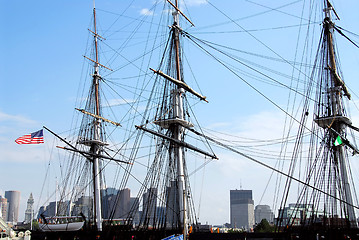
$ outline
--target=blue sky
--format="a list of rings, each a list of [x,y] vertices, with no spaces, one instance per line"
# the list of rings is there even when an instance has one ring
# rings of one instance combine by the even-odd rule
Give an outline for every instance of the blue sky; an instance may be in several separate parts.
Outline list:
[[[53,148],[50,141],[43,145],[18,146],[13,142],[16,138],[25,134],[39,130],[44,125],[58,133],[64,133],[71,125],[82,79],[83,56],[87,46],[88,32],[91,23],[92,1],[46,1],[2,0],[0,10],[0,24],[2,35],[0,49],[3,56],[0,61],[1,81],[0,108],[0,194],[7,190],[20,190],[21,194],[20,220],[24,218],[25,202],[32,191],[36,200],[40,193],[45,173]],[[184,2],[188,4],[183,10],[195,24],[196,28],[183,27],[190,33],[199,38],[246,51],[275,58],[282,58],[292,61],[295,55],[298,28],[280,28],[299,24],[300,11],[304,1],[279,1],[269,3],[263,0],[244,1],[209,1],[193,0]],[[188,57],[193,57],[192,70],[196,72],[196,78],[201,91],[209,100],[209,104],[199,103],[194,108],[200,121],[205,128],[248,138],[263,139],[275,139],[280,137],[283,130],[284,114],[261,96],[211,58],[202,53],[191,48],[192,44],[186,44],[185,49],[190,49]],[[218,150],[219,161],[210,163],[205,170],[204,180],[208,182],[202,186],[201,221],[216,224],[229,222],[229,190],[241,187],[254,190],[255,205],[259,202],[271,171],[265,169],[229,152]],[[358,49],[338,36],[342,67],[349,89],[355,93],[358,88],[359,64]],[[356,12],[359,6],[359,1],[350,0],[343,2],[333,2],[341,19],[336,24],[355,33],[359,33],[359,16]],[[110,21],[118,17],[112,13],[121,13],[131,1],[121,1],[105,0],[96,2],[100,26],[105,29]],[[288,90],[265,83],[243,73],[242,77],[247,80],[280,106],[285,107],[287,103]],[[138,18],[144,15],[152,16],[153,1],[136,1],[125,14],[128,17]],[[260,64],[290,76],[292,67],[283,68],[283,64],[275,63],[269,65],[263,60]],[[352,112],[354,125],[359,126],[357,110],[354,105]],[[262,204],[272,204],[272,195],[264,198]],[[124,50],[123,54],[127,56],[140,53]],[[195,81],[191,78],[190,83],[193,88],[198,89]],[[116,39],[110,37],[106,42],[116,44]],[[230,19],[239,19],[238,24],[229,23]],[[358,103],[358,97],[353,93],[353,101]],[[45,132],[45,139],[52,139],[51,135]],[[287,4],[289,6],[274,10],[269,10]],[[253,56],[247,56],[252,61],[256,61]],[[275,162],[268,160],[268,165]]]

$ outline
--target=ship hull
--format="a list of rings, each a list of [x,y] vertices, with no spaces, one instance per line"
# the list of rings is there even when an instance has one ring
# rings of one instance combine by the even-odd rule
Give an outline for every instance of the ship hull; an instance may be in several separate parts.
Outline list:
[[[222,233],[200,232],[196,232],[189,234],[188,239],[191,240],[243,240],[247,239],[258,240],[289,240],[296,239],[315,240],[319,239],[334,240],[343,240],[348,239],[355,240],[359,240],[359,229],[349,229],[305,230],[300,230],[276,233],[250,233],[246,232],[236,233]],[[127,239],[145,240],[149,239],[154,240],[160,240],[168,236],[175,234],[181,234],[177,231],[171,231],[151,230],[145,231],[137,230],[115,229],[105,229],[101,233],[93,230],[88,230],[61,232],[32,232],[32,240],[75,240],[73,239],[81,240],[104,239],[108,240]]]

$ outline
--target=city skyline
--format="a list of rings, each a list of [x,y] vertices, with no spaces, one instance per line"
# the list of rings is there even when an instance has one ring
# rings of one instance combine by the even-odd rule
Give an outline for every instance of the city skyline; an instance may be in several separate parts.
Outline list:
[[[107,219],[111,217],[115,219],[126,219],[132,211],[138,212],[135,215],[134,224],[139,224],[141,220],[141,216],[146,212],[150,213],[149,222],[154,221],[154,216],[166,216],[167,224],[172,225],[172,224],[176,225],[176,221],[174,221],[173,214],[167,211],[157,203],[157,189],[153,188],[148,190],[143,194],[141,204],[138,196],[131,195],[131,189],[127,188],[121,190],[113,188],[106,188],[101,191],[102,199],[102,210],[103,218]],[[231,223],[231,218],[219,225],[224,225],[230,223],[232,228],[244,228],[249,231],[254,225],[259,223],[264,217],[269,222],[273,224],[275,216],[269,205],[254,205],[254,200],[252,199],[252,190],[235,190],[230,190],[231,200],[233,201],[228,203],[231,214],[238,216],[245,215],[246,220],[240,220],[241,224],[244,221],[251,222],[245,227]],[[92,214],[88,210],[92,208],[93,201],[91,197],[87,196],[82,196],[73,203],[71,207],[67,206],[70,202],[66,199],[62,201],[62,207],[58,207],[58,209],[63,209],[60,214],[61,215],[79,216],[81,213],[88,217]],[[41,219],[41,213],[46,217],[50,217],[55,215],[55,208],[60,201],[56,202],[51,202],[45,206],[41,206],[36,217]],[[236,206],[232,213],[232,205],[238,205],[236,204],[246,205],[250,204],[251,208],[246,208],[247,212],[243,212],[243,206]],[[170,197],[169,201],[174,201],[174,197],[171,193],[171,188],[169,188]],[[161,218],[155,221],[162,221]]]
[[[80,78],[83,56],[92,10],[92,2],[76,2],[70,1],[54,2],[42,1],[32,3],[25,1],[6,1],[0,11],[5,36],[0,47],[5,56],[0,63],[3,74],[1,99],[4,104],[0,107],[1,135],[1,152],[0,161],[5,171],[0,179],[5,184],[1,186],[0,192],[3,196],[5,189],[18,189],[23,196],[28,196],[32,191],[36,207],[52,196],[55,185],[44,184],[49,165],[59,164],[51,160],[53,151],[54,136],[45,131],[45,144],[34,146],[19,146],[13,141],[22,135],[37,131],[45,125],[66,137],[73,117],[75,101]],[[265,153],[268,157],[263,159],[265,163],[274,166],[279,148],[258,149],[257,146],[282,137],[285,115],[232,75],[222,72],[221,68],[207,60],[197,77],[201,89],[208,98],[209,104],[198,104],[198,118],[205,130],[209,129],[223,133],[223,137],[232,140],[244,149],[253,151],[255,156]],[[285,6],[285,1],[265,3],[269,6],[261,6],[248,2],[234,2],[229,6],[219,1],[212,1],[232,19],[242,18],[229,28],[225,23],[229,20],[224,15],[214,11],[206,1],[189,1],[185,14],[190,13],[197,28],[185,29],[197,36],[235,47],[242,44],[241,50],[257,52],[273,58],[280,56],[284,59],[294,60],[286,49],[296,49],[294,43],[282,40],[294,32],[269,34],[267,29],[280,27],[284,24],[293,26],[298,25],[298,10],[302,5],[298,2]],[[229,190],[238,188],[252,189],[255,203],[275,207],[277,192],[270,181],[272,171],[257,165],[242,157],[216,148],[216,153],[220,159],[207,164],[203,173],[193,174],[197,181],[193,188],[203,202],[196,202],[196,207],[200,206],[199,216],[202,222],[209,222],[215,224],[229,221]],[[346,3],[336,2],[335,9],[341,17],[339,25],[354,32],[359,32],[358,26],[351,24],[359,21],[358,16],[354,11],[359,5],[358,1],[350,0]],[[352,47],[339,48],[346,58],[342,58],[346,80],[357,79],[359,59]],[[282,89],[250,79],[262,91],[272,97],[278,105],[285,106],[287,93]],[[123,8],[116,0],[96,3],[99,10],[99,21],[105,24],[106,11],[110,9],[117,13],[122,12]],[[151,4],[147,2],[141,2],[127,14],[133,18],[150,14]],[[23,220],[27,202],[26,198],[20,197],[19,221]],[[276,55],[261,46],[248,33],[254,34],[257,38],[267,36],[261,40],[279,55]],[[353,113],[353,125],[358,126],[359,114]],[[275,68],[289,75],[292,69]],[[357,84],[348,82],[350,89],[358,89]],[[220,30],[211,28],[211,25],[221,23]],[[358,170],[358,161],[354,161],[353,172]],[[222,36],[217,32],[211,35],[211,31],[229,32]],[[31,98],[24,97],[30,93],[37,93]],[[196,62],[202,63],[202,59],[195,58]],[[293,203],[296,196],[289,196]],[[42,186],[49,188],[42,192]],[[243,29],[252,31],[242,33]],[[279,7],[282,11],[273,11]],[[124,79],[130,74],[123,74]]]
[[[254,199],[252,199],[252,190],[234,189],[229,192],[230,196],[229,209],[231,218],[229,220],[219,224],[210,224],[209,226],[218,225],[226,228],[241,229],[247,231],[252,231],[255,226],[265,219],[271,224],[276,224],[276,218],[275,211],[282,215],[281,225],[291,219],[294,225],[300,225],[304,218],[313,217],[312,214],[320,221],[323,213],[313,210],[313,206],[309,205],[290,203],[283,209],[276,209],[274,212],[268,205],[254,204]],[[176,224],[165,209],[161,205],[156,203],[157,199],[156,195],[157,189],[149,189],[143,195],[141,205],[138,196],[131,196],[131,190],[127,188],[121,190],[113,188],[102,189],[103,207],[104,219],[112,218],[118,220],[124,220],[131,215],[129,214],[134,212],[133,224],[140,224],[142,220],[142,216],[146,215],[144,211],[151,211],[152,215],[150,216],[149,221],[154,223],[155,215],[160,218],[156,218],[156,222],[167,219],[167,225]],[[88,218],[92,214],[91,210],[93,202],[92,198],[88,196],[82,196],[69,207],[69,200],[54,202],[50,202],[45,206],[41,206],[38,211],[33,209],[34,198],[31,193],[27,201],[27,208],[24,213],[25,221],[19,221],[15,222],[27,224],[31,218],[38,219],[45,217],[56,216],[56,209],[61,212],[59,216],[79,216],[83,214]],[[22,193],[17,191],[6,191],[8,196],[12,197],[16,204],[17,197]],[[2,200],[6,199],[0,195],[0,205],[1,213],[3,213],[4,207]],[[6,212],[8,218],[12,213],[7,207]],[[7,219],[2,217],[7,222],[14,222]],[[5,201],[5,208],[9,202]],[[208,223],[205,223],[202,227],[206,227]],[[156,204],[148,204],[151,202]]]

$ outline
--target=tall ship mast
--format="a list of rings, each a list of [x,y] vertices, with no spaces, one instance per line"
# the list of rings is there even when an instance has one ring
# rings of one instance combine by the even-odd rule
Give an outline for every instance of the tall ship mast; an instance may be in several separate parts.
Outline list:
[[[161,4],[159,0],[138,19],[104,10],[115,17],[118,23],[118,16],[127,18],[128,22],[119,31],[108,28],[101,29],[94,7],[91,25],[91,56],[84,55],[90,66],[89,74],[91,86],[87,96],[81,98],[85,102],[77,112],[82,120],[75,132],[68,134],[75,140],[60,138],[64,145],[63,149],[72,154],[68,161],[61,162],[60,166],[67,164],[66,170],[75,176],[62,172],[60,201],[56,202],[56,211],[59,222],[75,217],[80,218],[82,223],[76,230],[89,230],[109,239],[115,236],[136,237],[145,239],[155,236],[160,239],[171,234],[182,234],[185,240],[189,233],[198,229],[200,225],[194,200],[190,177],[198,170],[217,157],[208,141],[240,155],[287,177],[280,209],[286,206],[296,178],[294,171],[303,166],[296,166],[306,152],[308,145],[308,158],[304,179],[301,183],[296,205],[297,213],[286,219],[280,210],[277,222],[277,231],[284,231],[296,225],[299,218],[301,227],[309,229],[357,229],[353,189],[349,168],[348,157],[350,151],[359,152],[347,138],[349,128],[356,129],[347,114],[343,100],[351,98],[340,71],[335,46],[334,33],[336,29],[331,16],[336,13],[329,1],[325,1],[323,26],[321,42],[306,93],[296,89],[296,93],[305,94],[304,107],[288,174],[255,159],[258,155],[267,161],[272,151],[258,150],[265,141],[257,143],[253,138],[237,141],[235,136],[228,134],[206,136],[198,121],[192,107],[208,101],[191,79],[187,73],[188,67],[185,53],[186,39],[221,66],[237,81],[232,88],[238,93],[237,82],[244,83],[277,107],[281,107],[245,79],[258,80],[291,91],[292,87],[280,82],[276,77],[288,78],[286,74],[268,68],[269,64],[245,60],[243,56],[274,61],[293,66],[313,66],[287,60],[279,55],[273,57],[259,54],[264,44],[259,41],[258,54],[229,47],[199,38],[186,31],[194,25],[183,12],[178,0],[164,0],[162,9],[153,10]],[[102,54],[111,51],[102,51],[101,47],[107,46],[101,30],[110,37],[118,33],[124,34],[128,32],[128,38],[117,47],[109,49],[114,53],[105,59]],[[304,142],[310,110],[311,95],[315,90],[316,95],[309,145]],[[139,48],[134,51],[126,48],[131,40],[142,39],[130,47]],[[107,66],[111,66],[120,76],[112,77]],[[102,94],[105,87],[113,94],[111,99]],[[132,93],[126,96],[112,86]],[[158,19],[162,24],[154,23],[158,11],[162,14]],[[162,16],[167,14],[170,20],[164,25]],[[111,182],[104,177],[110,171],[113,177]],[[211,4],[214,9],[229,19],[227,15]],[[217,95],[224,96],[227,92],[215,91]],[[194,167],[193,160],[198,160],[202,162]],[[239,28],[238,21],[228,20]],[[282,138],[274,144],[290,140]],[[115,66],[114,61],[121,59],[120,63]],[[158,52],[159,61],[153,60]],[[144,32],[141,27],[149,23]],[[239,32],[251,33],[243,28]],[[43,221],[52,221],[47,216]],[[114,119],[111,114],[121,116]],[[230,157],[237,161],[237,155]],[[256,132],[262,134],[261,128]],[[119,107],[112,111],[113,106]]]
[[[80,143],[89,145],[91,154],[93,155],[92,160],[93,175],[94,181],[93,180],[94,188],[94,205],[95,213],[94,217],[96,225],[97,231],[102,231],[102,218],[101,207],[100,184],[100,173],[99,168],[100,164],[99,162],[100,160],[98,156],[102,153],[101,148],[106,144],[104,141],[101,126],[101,122],[99,118],[95,118],[91,121],[93,122],[92,126],[90,125],[88,133],[90,135],[83,136],[84,140]],[[93,11],[94,21],[94,35],[95,57],[94,64],[94,69],[92,87],[92,93],[89,99],[86,109],[87,112],[91,112],[97,116],[101,116],[100,100],[99,91],[99,85],[101,78],[99,74],[99,68],[98,45],[98,38],[96,24],[96,11],[95,6]]]
[[[145,112],[144,124],[136,126],[140,135],[147,133],[157,138],[156,142],[157,150],[152,164],[147,174],[146,179],[140,192],[149,191],[153,196],[144,198],[143,211],[140,222],[139,227],[144,228],[152,227],[160,230],[165,229],[175,231],[180,231],[186,240],[190,228],[192,229],[196,227],[197,221],[191,196],[191,190],[188,177],[186,151],[190,150],[212,159],[217,159],[216,155],[211,152],[205,151],[186,142],[185,137],[190,131],[195,132],[193,124],[188,120],[187,95],[191,95],[200,100],[207,101],[205,97],[198,93],[184,82],[182,51],[181,44],[183,35],[185,35],[180,25],[180,17],[182,17],[193,26],[192,22],[180,11],[178,1],[173,2],[167,1],[172,9],[173,23],[170,27],[170,31],[166,48],[159,66],[156,70],[151,68],[154,73],[156,78],[153,92],[158,92],[160,96],[154,96],[148,101],[151,105],[154,100],[156,108],[155,113]],[[155,212],[157,204],[164,211],[161,213]],[[147,119],[153,119],[151,122]]]
[[[295,224],[296,219],[301,219],[300,225],[307,229],[322,231],[326,229],[357,229],[358,225],[354,209],[355,205],[353,199],[354,186],[351,182],[351,173],[349,159],[350,152],[357,154],[358,150],[348,139],[348,128],[357,129],[353,126],[345,108],[344,98],[350,100],[351,96],[341,76],[334,39],[334,33],[337,29],[333,21],[333,15],[339,18],[329,0],[324,0],[324,19],[322,23],[322,35],[311,77],[307,92],[310,93],[312,88],[316,88],[316,94],[312,126],[310,130],[310,139],[308,149],[307,165],[305,171],[304,179],[298,195],[295,211],[291,217],[285,217],[283,210],[279,212],[277,226],[280,230],[282,226],[291,230]],[[309,99],[308,94],[302,116],[301,123],[288,175],[293,176],[294,170],[304,148],[300,147],[303,143],[305,128],[309,113]],[[288,199],[289,192],[295,188],[292,183],[292,179],[287,178],[286,184],[280,209],[284,209]]]
[[[123,234],[134,234],[143,233],[142,237],[147,238],[146,232],[155,232],[154,235],[164,237],[168,233],[182,234],[185,240],[189,233],[198,226],[187,166],[193,163],[186,163],[189,150],[198,158],[208,162],[208,159],[217,159],[207,141],[200,135],[201,127],[192,123],[191,118],[195,120],[194,113],[190,114],[191,110],[190,100],[207,102],[206,97],[192,89],[185,81],[184,74],[182,39],[187,33],[181,29],[180,18],[194,26],[180,9],[178,0],[174,2],[165,1],[164,6],[169,9],[172,24],[167,30],[168,37],[163,50],[160,62],[156,68],[147,69],[151,76],[153,84],[143,112],[140,103],[144,98],[145,90],[132,90],[133,86],[127,87],[133,95],[127,99],[120,96],[127,104],[117,104],[128,109],[124,111],[119,110],[124,116],[126,127],[107,116],[115,112],[111,110],[112,104],[101,91],[107,87],[114,96],[119,96],[118,92],[112,92],[114,88],[108,86],[113,80],[109,78],[112,71],[100,59],[102,43],[107,40],[98,33],[98,22],[96,9],[94,7],[91,35],[91,56],[84,56],[90,65],[91,85],[83,107],[77,109],[82,119],[75,140],[67,140],[55,134],[66,145],[59,147],[71,154],[67,173],[61,184],[60,200],[57,204],[59,222],[68,217],[74,216],[82,218],[83,225],[70,231],[75,231],[81,228],[97,232],[101,235],[115,234],[119,231],[126,230]],[[119,143],[108,143],[109,137],[116,130],[123,131],[123,140]],[[105,170],[114,172],[114,188],[108,188],[109,181],[105,179]],[[186,136],[194,135],[201,144],[195,145],[185,141]],[[134,182],[139,185],[139,189],[133,188],[138,196],[130,198],[130,188]],[[120,54],[118,49],[110,48],[115,54],[106,60],[111,63]],[[145,167],[145,174],[133,174],[138,170],[133,167]],[[143,163],[143,156],[148,156],[148,166]],[[44,211],[44,221],[58,221],[49,219]],[[104,115],[105,110],[112,113]],[[118,134],[111,137],[119,139]],[[146,148],[150,151],[147,155]]]
[[[55,135],[65,146],[57,146],[67,151],[70,156],[70,160],[66,161],[67,171],[65,176],[62,180],[60,191],[60,201],[55,200],[55,216],[50,216],[46,211],[42,213],[40,212],[43,219],[40,219],[40,229],[49,232],[76,231],[83,228],[93,232],[102,232],[104,223],[103,218],[102,205],[104,190],[104,168],[103,159],[109,162],[124,163],[128,162],[116,159],[109,153],[108,144],[106,141],[106,134],[105,125],[107,124],[116,128],[121,127],[119,123],[110,120],[102,116],[103,112],[103,104],[101,98],[101,85],[104,80],[100,74],[100,68],[113,71],[100,63],[99,50],[99,39],[105,39],[98,34],[97,29],[96,9],[94,6],[93,11],[93,30],[88,29],[92,37],[92,52],[90,57],[84,56],[92,65],[91,78],[91,85],[87,96],[85,99],[85,105],[83,109],[76,108],[82,119],[75,140],[71,141],[61,137],[46,127],[44,128]],[[74,206],[74,202],[77,202],[76,206]]]
[[[334,25],[332,21],[331,12],[335,12],[329,1],[327,0],[325,8],[325,18],[323,23],[325,40],[323,41],[327,43],[326,51],[327,77],[325,84],[329,87],[322,90],[326,90],[325,99],[318,102],[322,106],[328,105],[326,110],[324,107],[319,107],[317,114],[318,118],[313,120],[322,128],[329,130],[329,136],[327,144],[335,144],[328,147],[334,165],[333,170],[339,173],[335,182],[333,180],[333,189],[329,192],[334,192],[335,188],[339,189],[337,196],[341,196],[342,202],[339,203],[343,209],[348,226],[357,227],[357,222],[354,211],[353,203],[352,192],[347,171],[348,171],[348,151],[346,146],[339,141],[342,139],[346,139],[347,133],[347,126],[351,126],[352,124],[351,120],[346,116],[346,112],[344,108],[343,96],[348,98],[350,100],[351,96],[339,74],[337,67],[337,59],[335,54],[333,37]],[[354,147],[353,152],[357,151]]]

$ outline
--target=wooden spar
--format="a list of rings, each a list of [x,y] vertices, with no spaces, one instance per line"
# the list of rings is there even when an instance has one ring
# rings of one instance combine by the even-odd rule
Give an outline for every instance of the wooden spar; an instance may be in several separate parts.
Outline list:
[[[77,148],[63,138],[58,135],[54,132],[45,126],[42,127],[45,129],[56,137],[60,139],[61,141],[65,143],[72,148],[72,149],[77,150]]]
[[[339,145],[331,150],[334,158],[338,167],[338,183],[340,180],[340,188],[342,189],[341,193],[341,197],[347,202],[346,206],[344,205],[342,210],[346,213],[346,217],[349,221],[351,227],[357,228],[358,226],[357,220],[355,214],[354,208],[352,207],[353,203],[353,200],[349,178],[347,171],[346,160],[346,155],[345,151],[344,146]],[[327,0],[327,5],[325,10],[324,29],[324,33],[327,37],[326,42],[329,54],[328,59],[329,63],[326,64],[330,66],[331,70],[330,78],[331,82],[329,84],[332,89],[336,89],[336,88],[341,86],[346,95],[348,93],[344,84],[339,77],[337,73],[337,69],[336,62],[333,39],[333,34],[334,24],[331,19],[330,9],[336,14],[329,0]],[[330,100],[328,107],[331,110],[330,115],[335,116],[344,116],[343,100],[341,96],[340,92],[334,91],[330,91],[328,96]],[[345,135],[345,129],[342,124],[338,122],[329,130],[336,131],[340,135]],[[346,145],[350,147],[351,144],[347,141]],[[354,152],[358,150],[353,148]],[[350,93],[347,97],[350,98]]]
[[[166,75],[166,74],[159,70],[155,70],[151,68],[149,69],[153,71],[153,72],[165,78],[175,84],[179,87],[180,87],[191,93],[196,96],[200,99],[208,103],[208,100],[207,102],[206,97],[201,95],[188,86],[185,82],[175,79],[170,76]]]
[[[102,211],[101,207],[100,180],[100,171],[99,167],[100,165],[99,158],[95,155],[99,155],[100,150],[100,146],[95,141],[100,141],[101,131],[101,124],[98,120],[93,122],[93,140],[95,140],[91,145],[90,149],[92,154],[93,154],[92,159],[93,180],[94,190],[93,188],[94,193],[94,197],[93,201],[94,205],[94,218],[97,231],[102,231]],[[100,107],[99,84],[101,77],[99,74],[98,43],[97,28],[96,19],[96,10],[94,7],[93,11],[94,17],[94,28],[95,36],[94,34],[95,50],[95,56],[96,61],[94,66],[93,83],[95,90],[95,103],[96,105],[95,114],[99,116],[100,114]]]
[[[329,0],[327,0],[327,5],[330,9],[331,7],[331,9],[334,13],[339,21],[340,19],[334,8]]]
[[[187,195],[185,173],[185,167],[183,154],[182,149],[184,147],[181,140],[183,132],[182,130],[182,126],[176,124],[172,132],[174,138],[178,145],[174,150],[174,159],[177,164],[177,179],[178,189],[177,187],[178,198],[179,222],[182,221],[183,232],[183,239],[186,240],[187,238]],[[172,33],[172,37],[174,42],[175,52],[175,59],[177,78],[178,82],[183,82],[181,72],[180,49],[180,44],[179,39],[180,35],[179,28],[174,28],[174,30]],[[173,106],[175,111],[175,115],[182,119],[183,119],[183,107],[182,96],[183,88],[179,87],[179,88],[175,94]],[[175,0],[175,5],[171,4],[176,10],[175,14],[173,15],[174,19],[173,26],[179,27],[179,17],[178,0]]]
[[[98,65],[111,71],[113,71],[113,70],[103,65],[98,62],[95,61],[91,59],[86,56],[82,56],[96,64],[98,64]]]
[[[138,126],[136,125],[135,127],[144,131],[148,132],[152,134],[170,141],[184,147],[195,151],[200,153],[213,159],[217,159],[219,158],[215,155],[204,151],[192,145],[167,136],[152,130],[145,128],[142,126]]]
[[[89,157],[95,157],[99,158],[112,160],[112,161],[124,163],[132,165],[134,164],[121,160],[115,159],[111,157],[106,156],[99,154],[93,154],[89,152],[77,150],[78,149],[71,149],[66,147],[56,146],[58,148],[70,151],[76,152],[87,155],[86,159],[92,159]]]
[[[352,125],[351,124],[347,124],[345,123],[347,126],[358,132],[359,132],[359,128]]]
[[[98,60],[98,49],[97,38],[98,36],[97,31],[96,16],[96,11],[94,7],[93,11],[94,17],[94,29],[95,37],[94,35],[95,39],[95,49],[96,63],[100,62]]]
[[[329,130],[332,131],[332,132],[340,137],[345,145],[349,147],[353,150],[353,155],[356,154],[358,154],[359,152],[359,150],[346,139],[343,135],[339,133],[333,128],[328,127]]]
[[[99,77],[98,68],[99,63],[98,54],[98,36],[97,31],[96,14],[96,10],[94,7],[93,11],[94,17],[94,30],[95,36],[94,34],[95,46],[95,65],[94,76],[93,76],[95,84],[95,92],[96,110],[96,115],[98,115],[100,114],[99,97],[99,86],[98,81]]]
[[[104,40],[107,40],[105,38],[101,36],[89,29],[87,30],[89,31],[93,34],[95,35],[93,36],[96,36]]]
[[[104,121],[112,124],[117,126],[121,126],[121,124],[110,120],[98,115],[88,112],[83,109],[74,108],[77,110],[83,113],[91,116],[95,118],[100,119]]]
[[[340,77],[336,71],[337,70],[335,70],[329,66],[328,67],[328,68],[332,73],[336,82],[337,85],[342,87],[343,91],[344,91],[344,95],[350,100],[351,100],[351,95],[348,90],[344,82]]]
[[[45,126],[42,127],[45,129],[66,144],[71,147],[71,149],[69,148],[63,147],[59,147],[57,148],[62,148],[68,150],[80,153],[82,156],[89,160],[92,160],[88,158],[90,157],[89,156],[93,155],[91,153],[78,150],[77,148],[67,141],[55,133]]]
[[[196,26],[184,15],[185,14],[181,12],[180,9],[169,0],[166,1],[171,4],[176,10],[177,11],[189,22],[192,26]]]

